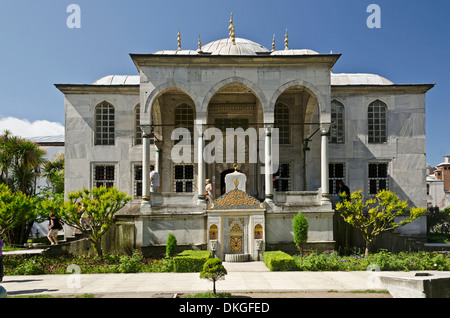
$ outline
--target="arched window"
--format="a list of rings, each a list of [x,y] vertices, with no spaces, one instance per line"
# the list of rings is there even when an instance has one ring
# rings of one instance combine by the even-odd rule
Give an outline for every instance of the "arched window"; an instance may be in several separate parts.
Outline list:
[[[279,129],[279,143],[280,145],[285,144],[290,144],[290,131],[289,118],[290,120],[289,107],[286,105],[281,103],[277,103],[275,106],[274,123],[274,127]]]
[[[135,125],[134,129],[135,133],[134,132],[135,145],[141,145],[142,143],[142,131],[140,127],[140,104],[138,104],[135,108]]]
[[[218,229],[217,225],[213,224],[210,226],[209,233],[209,239],[212,240],[217,240],[218,238]]]
[[[380,101],[381,100],[376,100],[369,105],[368,110],[368,143],[383,143],[387,141],[387,108],[386,104]]]
[[[261,224],[257,224],[254,229],[254,238],[257,239],[263,239],[263,228]]]
[[[95,111],[95,145],[114,145],[115,135],[115,112],[114,107],[110,104],[105,101],[96,106]]]
[[[330,134],[329,143],[345,143],[345,124],[344,120],[345,118],[344,105],[338,101],[334,100],[331,103],[331,119],[332,125],[330,130]]]
[[[194,111],[192,107],[190,105],[186,104],[181,104],[175,108],[174,116],[175,120],[174,121],[175,127],[184,128],[188,129],[190,133],[191,137],[191,141],[193,142],[194,132]]]

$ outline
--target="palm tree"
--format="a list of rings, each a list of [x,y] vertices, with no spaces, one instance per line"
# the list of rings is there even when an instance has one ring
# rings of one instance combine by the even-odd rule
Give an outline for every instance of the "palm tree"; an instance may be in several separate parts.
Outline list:
[[[15,142],[14,137],[11,136],[11,132],[9,130],[5,130],[4,135],[0,135],[0,182],[8,185],[9,181],[9,169],[11,168],[13,156]]]
[[[65,162],[64,153],[59,153],[51,160],[45,161],[42,165],[42,176],[47,178],[47,183],[51,185],[52,191],[55,193],[64,193],[64,174]]]
[[[44,161],[45,150],[41,148],[35,143],[21,138],[15,148],[12,169],[16,184],[15,185],[17,190],[21,191],[26,194],[35,194],[35,185],[37,176],[40,174],[40,166]]]

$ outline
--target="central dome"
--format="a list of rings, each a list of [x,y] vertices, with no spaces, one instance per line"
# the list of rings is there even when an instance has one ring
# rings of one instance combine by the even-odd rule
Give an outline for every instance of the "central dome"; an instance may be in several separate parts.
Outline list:
[[[206,53],[211,53],[211,55],[255,55],[258,53],[270,53],[268,49],[257,43],[250,40],[245,39],[241,38],[235,38],[235,44],[232,38],[225,38],[214,41],[202,46],[202,51]]]

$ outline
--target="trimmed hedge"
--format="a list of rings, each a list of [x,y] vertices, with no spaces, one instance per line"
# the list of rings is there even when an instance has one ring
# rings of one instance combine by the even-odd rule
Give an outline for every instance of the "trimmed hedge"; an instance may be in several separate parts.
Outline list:
[[[211,251],[201,250],[185,250],[173,258],[174,272],[200,272],[203,270],[203,266],[207,259],[211,257]]]
[[[268,269],[272,271],[293,271],[298,270],[297,266],[293,257],[286,253],[281,251],[266,251],[264,253],[263,260]]]

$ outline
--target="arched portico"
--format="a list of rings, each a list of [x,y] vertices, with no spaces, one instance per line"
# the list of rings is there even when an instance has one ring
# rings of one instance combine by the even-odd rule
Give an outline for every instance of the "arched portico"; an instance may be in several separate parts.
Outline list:
[[[173,159],[172,149],[174,145],[179,139],[173,140],[173,133],[176,128],[182,128],[188,133],[189,138],[193,138],[195,134],[196,107],[195,100],[195,95],[191,89],[183,84],[171,82],[166,82],[153,90],[149,95],[146,101],[145,106],[141,111],[141,128],[143,132],[142,171],[143,176],[142,180],[143,204],[150,204],[150,191],[149,168],[152,161],[157,171],[160,175],[160,186],[156,192],[173,192],[178,191],[187,192],[191,192],[195,190],[194,171],[193,167],[194,161],[194,153],[192,147],[190,152],[182,155],[183,160],[182,164],[189,164],[189,171],[192,171],[192,178],[186,182],[186,178],[181,178],[182,185],[180,188],[176,183],[173,171],[177,169],[173,163],[178,161]],[[153,156],[150,151],[150,138],[154,138],[154,146],[155,152]],[[157,115],[164,113],[164,115],[159,116]]]
[[[285,175],[278,173],[275,177],[274,186],[276,191],[293,191],[316,190],[315,185],[309,180],[318,180],[320,174],[320,186],[323,197],[327,198],[328,190],[328,133],[330,118],[329,94],[322,92],[314,85],[308,82],[300,80],[294,80],[281,85],[275,92],[270,100],[269,107],[274,113],[274,127],[278,128],[279,134],[280,156],[280,166],[283,170]],[[293,171],[295,166],[295,176],[285,172]],[[291,155],[295,153],[295,158]],[[279,182],[278,178],[283,179]]]
[[[221,179],[223,172],[232,169],[234,164],[238,165],[240,171],[246,174],[248,182],[246,186],[249,193],[255,197],[264,198],[264,178],[261,174],[261,169],[265,164],[264,149],[264,139],[260,139],[260,133],[264,128],[264,108],[263,104],[266,100],[262,91],[249,80],[233,77],[221,81],[213,86],[208,92],[204,100],[207,104],[204,110],[206,114],[206,128],[210,132],[214,127],[220,133],[219,140],[209,132],[205,151],[207,155],[211,154],[215,157],[207,163],[205,173],[206,177],[212,180],[215,198],[221,195]],[[226,131],[231,128],[232,132]]]

